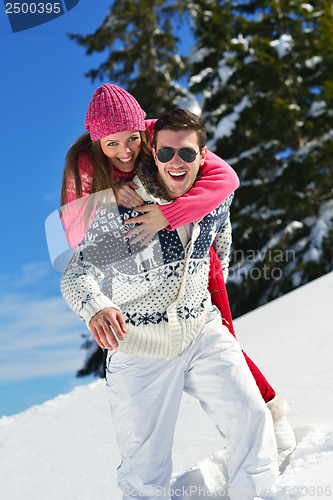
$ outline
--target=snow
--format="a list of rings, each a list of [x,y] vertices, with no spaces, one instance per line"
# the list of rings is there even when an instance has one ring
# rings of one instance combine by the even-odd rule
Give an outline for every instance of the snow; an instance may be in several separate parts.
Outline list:
[[[302,110],[301,109],[301,107],[297,104],[291,104],[287,107],[289,107],[289,109],[294,109],[298,111]]]
[[[315,12],[314,15],[313,13],[311,17],[316,18],[314,17],[319,17],[325,14],[325,10],[320,10],[322,11]]]
[[[253,180],[242,181],[242,187],[247,186],[251,186],[256,187],[262,185],[264,181],[261,179],[251,179]]]
[[[251,55],[245,57],[244,60],[244,64],[247,65],[248,65],[257,60],[257,57],[255,55],[251,54]]]
[[[298,149],[298,150],[295,154],[293,159],[296,161],[302,161],[305,156],[311,153],[312,150],[317,147],[321,147],[323,143],[323,142],[332,140],[333,136],[333,128],[326,133],[322,135],[320,139],[315,139],[311,141],[310,141],[303,147]]]
[[[192,112],[196,115],[201,116],[202,111],[201,107],[194,94],[173,80],[172,82],[173,87],[179,91],[179,93],[184,94],[180,97],[179,95],[175,100],[175,106],[179,109],[185,109]]]
[[[199,63],[203,62],[206,57],[211,53],[212,49],[205,47],[198,48],[197,44],[194,44],[190,50],[188,56],[190,65],[191,64]]]
[[[309,12],[309,13],[313,11],[313,6],[311,4],[307,3],[306,4],[304,3],[300,5],[302,6],[301,7]]]
[[[322,100],[318,101],[313,101],[311,104],[310,111],[309,109],[308,116],[318,117],[324,113],[325,113],[326,109],[326,102]]]
[[[238,162],[244,158],[248,158],[251,157],[260,151],[260,148],[259,145],[248,150],[243,151],[239,156],[240,157],[230,158],[226,161],[231,165],[232,165]],[[244,185],[244,181],[242,181],[242,186]]]
[[[279,39],[271,41],[270,44],[273,47],[277,50],[279,59],[283,58],[291,49],[293,45],[293,40],[290,34],[284,34],[279,37]]]
[[[273,217],[276,217],[285,213],[285,209],[278,209],[270,210],[265,207],[260,208],[254,215],[253,213],[253,218],[256,219],[266,220]],[[258,182],[257,185],[259,185]],[[257,184],[252,184],[255,185]]]
[[[189,83],[189,87],[193,86],[194,84],[201,83],[202,80],[208,75],[214,71],[213,68],[209,67],[202,69],[198,74],[191,77]]]
[[[282,392],[290,404],[289,420],[295,431],[298,446],[290,459],[290,463],[278,478],[276,491],[263,493],[264,498],[271,500],[330,498],[333,494],[333,431],[331,426],[333,417],[333,375],[331,359],[333,348],[332,324],[333,320],[332,297],[333,273],[329,273],[235,320],[235,328],[242,347],[254,360],[277,391]],[[110,415],[107,391],[103,379],[94,383],[76,388],[70,393],[29,409],[17,415],[0,419],[0,498],[6,500],[120,500],[121,496],[116,483],[116,469],[120,461]],[[226,454],[223,439],[205,415],[198,402],[184,394],[177,426],[173,454],[174,470],[172,487],[174,491],[173,500],[211,498],[229,500],[226,491],[227,477]]]
[[[305,65],[307,68],[311,68],[311,69],[315,67],[315,66],[323,61],[323,57],[321,56],[315,56],[305,61]]]
[[[229,137],[234,129],[236,125],[236,123],[240,117],[240,113],[247,107],[251,106],[250,100],[248,96],[243,96],[242,100],[234,107],[234,111],[228,115],[223,117],[217,124],[216,129],[213,140],[207,142],[207,148],[214,150],[215,146],[217,140],[223,137]]]
[[[221,82],[221,86],[225,86],[229,79],[232,75],[234,72],[236,68],[232,68],[231,66],[228,66],[227,61],[236,57],[236,52],[235,52],[228,51],[224,52],[224,57],[218,63],[218,72]]]
[[[185,109],[199,116],[201,116],[202,111],[201,107],[194,94],[188,91],[187,90],[186,96],[182,97],[178,97],[176,101],[176,107],[180,109]]]
[[[311,231],[310,238],[310,246],[303,256],[303,261],[306,262],[313,260],[318,262],[322,254],[322,245],[324,238],[328,237],[329,230],[333,228],[333,200],[323,203],[319,211],[319,216]]]

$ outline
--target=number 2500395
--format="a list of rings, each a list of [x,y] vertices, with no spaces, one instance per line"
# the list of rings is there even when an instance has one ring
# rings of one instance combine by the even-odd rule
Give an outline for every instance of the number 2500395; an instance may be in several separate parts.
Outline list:
[[[41,14],[46,13],[48,14],[53,13],[57,14],[61,12],[61,3],[57,2],[58,3],[40,3],[42,2],[36,3],[22,3],[15,2],[17,3],[6,3],[5,5],[7,14],[17,14],[21,13],[26,14],[30,13],[31,14]]]

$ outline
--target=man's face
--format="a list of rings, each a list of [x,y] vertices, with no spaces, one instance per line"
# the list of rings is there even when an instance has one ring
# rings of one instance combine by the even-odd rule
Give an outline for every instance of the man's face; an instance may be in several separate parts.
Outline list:
[[[181,196],[191,188],[195,180],[200,167],[204,162],[208,150],[205,146],[200,153],[199,149],[198,140],[196,131],[188,131],[184,130],[178,131],[162,130],[158,132],[156,148],[153,148],[153,154],[158,170],[157,176],[158,182],[166,188],[171,200]],[[164,148],[171,148],[175,150],[179,150],[183,148],[190,148],[198,153],[193,162],[185,162],[176,152],[172,159],[165,163],[161,162],[157,156],[158,151]]]

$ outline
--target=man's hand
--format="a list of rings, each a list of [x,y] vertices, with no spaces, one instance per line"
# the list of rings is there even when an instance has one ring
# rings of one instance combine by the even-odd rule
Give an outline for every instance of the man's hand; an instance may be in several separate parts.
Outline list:
[[[138,242],[141,240],[143,240],[140,245],[141,248],[148,243],[153,237],[157,232],[163,229],[169,225],[169,223],[161,211],[159,205],[155,204],[151,204],[142,206],[136,207],[136,211],[141,212],[146,214],[144,215],[125,220],[124,224],[136,224],[140,223],[141,225],[134,228],[127,233],[126,238],[130,238],[135,235],[138,235],[130,241],[130,245]]]
[[[133,191],[139,187],[132,181],[122,183],[117,186],[117,190],[119,195],[119,200],[120,198],[119,204],[127,208],[135,208],[144,205],[143,199],[137,194]]]
[[[104,349],[112,350],[118,346],[118,340],[123,340],[127,330],[126,324],[122,313],[114,308],[106,308],[97,313],[90,321],[89,327],[96,341],[101,348]]]

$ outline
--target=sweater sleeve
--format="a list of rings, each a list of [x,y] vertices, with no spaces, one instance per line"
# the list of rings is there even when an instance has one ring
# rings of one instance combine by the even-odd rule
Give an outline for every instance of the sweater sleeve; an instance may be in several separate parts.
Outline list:
[[[92,181],[92,174],[93,174],[91,162],[88,154],[81,154],[78,161],[79,173],[80,173],[82,188],[82,196],[86,196],[86,195],[90,194],[90,190]],[[70,202],[74,201],[76,198],[76,190],[74,176],[70,175],[68,180],[67,187],[67,201]]]
[[[223,221],[220,226],[212,245],[216,252],[223,272],[224,282],[226,282],[228,277],[229,270],[230,250],[232,242],[232,231],[230,219],[230,207],[233,197],[234,196],[230,196],[225,202],[226,212],[226,216],[224,216]]]
[[[112,266],[116,259],[120,259],[126,257],[128,253],[128,246],[127,242],[123,242],[124,238],[117,244],[120,237],[118,233],[123,234],[121,230],[123,226],[121,219],[117,215],[110,220],[108,225],[107,211],[104,209],[97,211],[92,224],[87,231],[82,241],[72,257],[61,278],[61,292],[65,300],[71,309],[88,325],[93,316],[103,309],[111,307],[120,311],[119,307],[113,302],[112,283]],[[108,296],[99,287],[103,281],[108,281]],[[119,251],[119,255],[115,256],[110,252],[110,248],[117,248],[118,245]],[[115,227],[119,227],[119,231],[115,231]]]
[[[200,219],[218,207],[229,195],[233,193],[238,186],[239,182],[236,172],[227,163],[209,150],[202,168],[202,176],[187,193],[173,201],[171,204],[160,205],[160,209],[171,226],[166,229],[173,230],[180,226]]]
[[[113,303],[100,289],[100,284],[104,277],[104,273],[91,263],[81,263],[82,252],[77,251],[74,255],[71,261],[63,273],[60,286],[62,295],[69,306],[80,318],[88,326],[90,321],[96,313],[104,309],[111,307],[120,310],[118,306]]]
[[[226,222],[217,234],[213,243],[213,247],[217,253],[221,266],[224,278],[224,282],[226,282],[228,277],[229,271],[230,250],[232,241],[231,225],[230,218],[229,214]]]

